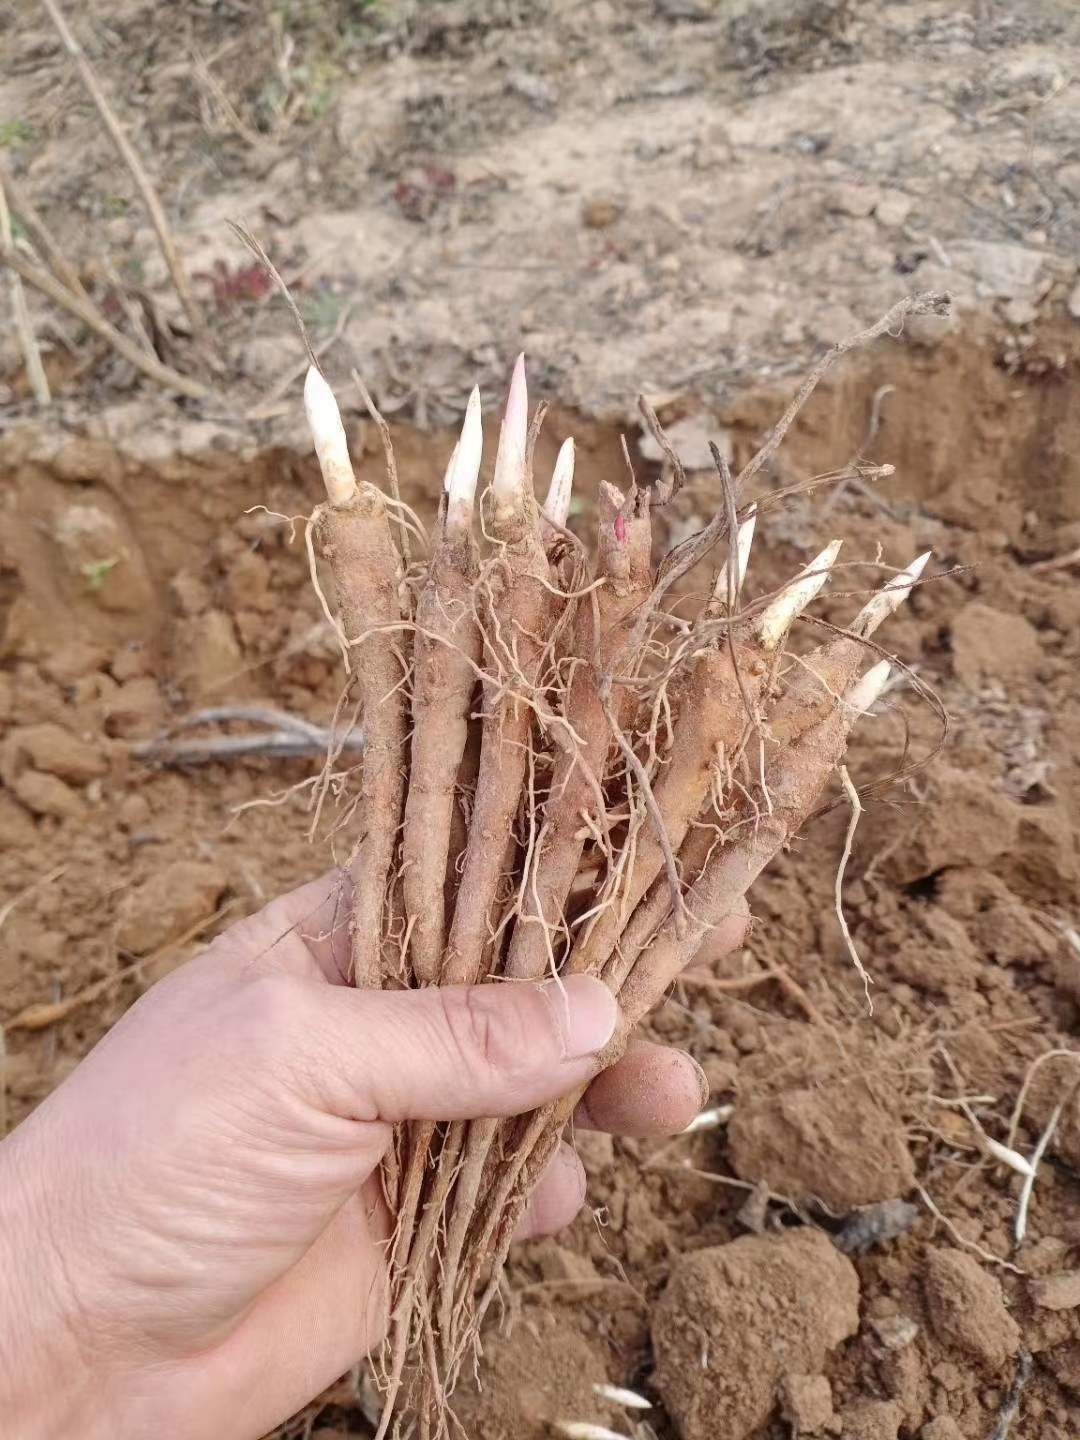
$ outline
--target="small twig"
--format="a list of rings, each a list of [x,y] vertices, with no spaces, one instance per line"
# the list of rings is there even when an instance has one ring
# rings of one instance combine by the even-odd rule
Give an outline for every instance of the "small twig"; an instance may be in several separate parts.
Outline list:
[[[43,408],[51,403],[51,394],[34,334],[32,322],[21,277],[12,269],[9,273],[9,288],[14,327],[20,343],[29,382],[37,404]],[[14,241],[10,214],[3,179],[0,177],[0,243],[7,247],[14,247]]]
[[[671,479],[663,489],[659,487],[655,502],[658,505],[666,504],[686,483],[685,469],[678,455],[663,429],[656,414],[643,395],[638,395],[637,406],[651,437],[660,448],[671,470]],[[629,467],[629,456],[625,449],[624,440],[624,453]]]
[[[322,756],[326,748],[289,731],[280,731],[259,735],[229,736],[154,746],[150,744],[140,747],[135,752],[138,758],[163,766],[182,766],[248,758],[290,759]]]
[[[873,1004],[870,993],[871,977],[864,967],[853,940],[843,907],[842,888],[847,866],[851,856],[854,837],[863,809],[858,792],[851,780],[846,766],[840,765],[838,772],[842,786],[851,806],[851,813],[841,858],[836,872],[834,892],[835,902],[835,911],[845,944],[854,966],[863,983],[868,1006],[868,1014],[873,1016]]]
[[[1007,1137],[1007,1143],[1010,1148],[1016,1148],[1017,1134],[1027,1095],[1036,1073],[1046,1063],[1054,1059],[1064,1059],[1080,1063],[1080,1050],[1073,1050],[1065,1048],[1055,1048],[1043,1052],[1033,1060],[1026,1073],[1012,1110]]]
[[[324,728],[302,719],[267,707],[215,707],[186,718],[152,740],[135,745],[132,753],[138,758],[155,764],[181,766],[252,757],[295,758],[326,755],[332,745],[337,752],[363,749],[363,732],[357,728],[342,736],[332,728]],[[261,733],[175,741],[174,734],[205,725],[241,722],[268,727]]]
[[[1080,564],[1080,546],[1073,550],[1059,556],[1030,564],[1027,568],[1029,573],[1033,574],[1050,572]]]
[[[323,728],[301,717],[267,706],[240,706],[224,705],[205,709],[178,720],[163,733],[168,736],[205,725],[235,722],[243,722],[294,731],[311,739],[321,740],[326,733]]]
[[[624,464],[627,470],[630,482],[631,493],[637,492],[637,481],[625,434],[620,433],[620,446]]]
[[[946,1229],[955,1242],[960,1246],[971,1251],[987,1262],[998,1266],[1015,1274],[1023,1276],[1026,1272],[1012,1262],[1004,1259],[976,1242],[965,1237],[937,1206],[923,1186],[916,1186],[917,1192],[929,1211]]]
[[[411,565],[411,546],[408,528],[403,514],[398,473],[389,426],[378,408],[357,369],[352,368],[351,377],[358,390],[363,402],[379,432],[391,494],[395,502],[394,515],[401,533],[401,549],[406,571]]]
[[[751,1182],[694,1167],[687,1163],[682,1164],[669,1162],[654,1164],[649,1159],[641,1164],[641,1169],[654,1169],[662,1173],[687,1175],[726,1187],[733,1188],[752,1193],[758,1191],[760,1182]],[[766,1193],[769,1202],[784,1206],[796,1214],[800,1213],[799,1208],[792,1198],[770,1190]]]
[[[302,361],[275,384],[259,403],[248,414],[247,419],[253,422],[271,418],[277,413],[279,404],[297,382],[302,381],[309,367],[310,361],[306,356]],[[342,306],[331,332],[313,348],[313,353],[320,368],[323,357],[340,339],[361,297],[357,294]]]
[[[311,364],[321,371],[316,354],[313,348],[306,323],[286,283],[260,243],[248,229],[238,222],[231,220],[226,221],[229,226],[237,236],[252,252],[263,266],[283,297],[291,312]]]
[[[177,937],[162,946],[87,987],[68,999],[55,1002],[40,1002],[27,1007],[6,1023],[4,1030],[9,1031],[20,1029],[32,1032],[43,1030],[66,1019],[75,1009],[94,1001],[124,980],[136,974],[145,967],[161,960],[192,941],[203,931],[225,917],[236,903],[230,900],[209,915],[203,917]]]
[[[0,907],[0,930],[7,921],[14,909],[38,890],[58,879],[67,869],[67,865],[61,865],[35,880]]]
[[[86,292],[77,269],[67,259],[63,251],[42,218],[25,195],[8,167],[0,162],[0,184],[5,188],[12,211],[17,215],[31,243],[51,268],[56,277],[73,293],[85,297]]]
[[[821,509],[821,515],[826,516],[833,510],[849,486],[854,484],[862,494],[892,518],[897,518],[887,505],[866,486],[854,473],[875,441],[880,430],[882,405],[885,399],[896,391],[895,385],[885,384],[877,389],[872,398],[870,415],[867,430],[853,458],[846,467],[853,472],[839,482]]]
[[[0,261],[15,271],[30,285],[76,318],[105,341],[136,369],[163,386],[194,400],[210,399],[211,392],[204,384],[181,374],[145,352],[136,344],[110,324],[90,300],[67,289],[59,280],[24,257],[14,246],[0,242]]]
[[[686,970],[679,976],[679,983],[706,990],[717,994],[736,993],[741,990],[749,989],[767,981],[775,980],[803,1010],[810,1022],[829,1029],[829,1023],[805,990],[781,965],[775,963],[768,968],[750,975],[721,978],[695,975],[692,969]]]
[[[638,784],[664,859],[665,870],[672,901],[672,910],[675,918],[676,934],[681,938],[686,932],[689,914],[682,893],[680,876],[676,857],[672,848],[664,819],[645,769],[622,730],[608,696],[602,696],[602,707],[611,732]]]
[[[1075,1083],[1068,1096],[1057,1104],[1052,1111],[1045,1127],[1037,1142],[1030,1159],[1030,1171],[1023,1180],[1014,1227],[1014,1236],[1017,1247],[1022,1244],[1027,1234],[1028,1213],[1039,1166],[1055,1132],[1065,1105],[1077,1089]]]
[[[41,1],[98,112],[122,160],[132,177],[147,210],[174,287],[195,333],[200,334],[203,329],[202,317],[196,305],[176,249],[163,207],[138,154],[116,116],[81,46],[68,25],[55,0]]]
[[[928,292],[907,297],[896,304],[873,325],[836,343],[821,358],[807,376],[765,443],[736,477],[736,492],[742,492],[751,480],[775,455],[790,428],[823,377],[837,360],[850,351],[866,344],[886,333],[898,334],[902,331],[904,322],[910,315],[930,313],[947,316],[951,300],[948,295]]]
[[[229,126],[255,152],[264,154],[273,148],[273,141],[253,130],[238,113],[222,83],[210,71],[210,62],[197,46],[191,43],[192,66],[196,82],[202,92],[200,108],[203,112],[203,125],[210,133],[219,132]],[[217,124],[211,112],[212,105],[216,107],[225,124]]]
[[[102,273],[114,292],[115,299],[122,309],[131,330],[141,343],[144,353],[153,354],[155,350],[152,338],[147,329],[144,316],[120,276],[108,253],[104,252],[99,256]],[[148,304],[144,296],[144,303]]]
[[[1032,1369],[1032,1354],[1022,1348],[1018,1353],[1017,1369],[1014,1379],[993,1430],[987,1440],[1005,1440],[1019,1412],[1021,1397],[1030,1377]]]

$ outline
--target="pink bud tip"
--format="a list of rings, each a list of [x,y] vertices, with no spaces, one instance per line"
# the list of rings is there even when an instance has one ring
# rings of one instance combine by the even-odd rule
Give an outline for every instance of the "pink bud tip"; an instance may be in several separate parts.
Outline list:
[[[521,353],[515,363],[501,429],[492,487],[498,502],[519,507],[523,501],[525,474],[525,457],[528,429],[528,397],[525,370],[525,356]]]

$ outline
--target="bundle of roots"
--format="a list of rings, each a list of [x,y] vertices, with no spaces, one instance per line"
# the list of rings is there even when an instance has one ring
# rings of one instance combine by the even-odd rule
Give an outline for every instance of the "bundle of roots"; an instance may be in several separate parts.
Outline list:
[[[601,484],[592,552],[567,529],[574,465],[573,441],[562,445],[543,506],[533,496],[532,455],[541,415],[529,422],[524,363],[519,359],[510,385],[491,483],[476,503],[482,448],[480,397],[474,390],[446,476],[427,562],[414,565],[407,536],[416,524],[395,495],[355,479],[335,398],[316,367],[308,375],[305,402],[328,495],[312,527],[332,571],[350,694],[362,712],[364,751],[354,808],[352,978],[357,986],[389,987],[538,981],[579,971],[601,977],[619,998],[623,1022],[609,1058],[691,962],[709,932],[742,907],[747,888],[814,811],[843,757],[850,728],[881,696],[891,672],[868,638],[910,593],[928,557],[889,578],[848,626],[796,661],[785,650],[789,628],[826,582],[840,545],[830,544],[783,588],[749,605],[740,598],[758,509],[740,505],[740,484],[762,467],[825,366],[818,367],[761,451],[735,480],[716,451],[718,505],[713,521],[654,564],[651,515],[673,487]],[[383,1434],[407,1380],[408,1407],[421,1435],[444,1433],[454,1378],[470,1359],[518,1222],[580,1096],[517,1119],[402,1126],[385,1165],[385,1190],[396,1221],[391,1257],[392,1306]],[[672,603],[673,588],[698,566],[707,582],[696,615]],[[943,310],[941,297],[915,297],[860,337],[885,333],[913,310]],[[681,471],[668,446],[674,484]]]

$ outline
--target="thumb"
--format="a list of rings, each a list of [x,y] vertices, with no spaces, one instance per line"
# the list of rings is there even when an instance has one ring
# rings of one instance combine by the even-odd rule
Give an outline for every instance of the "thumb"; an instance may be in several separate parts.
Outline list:
[[[318,1004],[307,1028],[312,1063],[305,1066],[306,1075],[316,1077],[320,1103],[333,1113],[364,1121],[443,1120],[506,1116],[523,1113],[584,1085],[602,1068],[599,1054],[613,1037],[620,1016],[617,1001],[600,980],[580,974],[540,985],[517,983],[391,991],[365,991],[336,986],[320,987]]]

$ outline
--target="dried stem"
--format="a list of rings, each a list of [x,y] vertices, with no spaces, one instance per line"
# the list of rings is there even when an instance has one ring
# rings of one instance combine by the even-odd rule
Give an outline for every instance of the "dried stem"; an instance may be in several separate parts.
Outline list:
[[[62,865],[56,867],[42,876],[33,881],[0,907],[0,930],[4,925],[10,916],[18,906],[31,896],[66,873],[67,865]]]
[[[77,268],[68,261],[62,249],[40,215],[26,196],[8,167],[0,163],[0,183],[6,190],[11,209],[19,218],[30,242],[48,264],[58,279],[74,294],[86,297],[86,292]]]
[[[604,713],[616,741],[636,779],[662,853],[677,930],[681,934],[687,926],[686,906],[683,898],[677,860],[671,845],[664,816],[656,800],[653,788],[644,767],[623,732],[613,711],[609,697],[605,696],[602,701]]]
[[[51,394],[35,337],[21,277],[15,269],[9,271],[9,289],[14,326],[23,355],[29,382],[37,404],[44,409],[51,403]],[[4,184],[0,178],[0,244],[13,250],[14,242],[10,215]]]
[[[12,245],[0,242],[0,260],[40,293],[78,319],[90,330],[104,340],[123,358],[140,372],[164,387],[194,400],[208,400],[212,392],[202,383],[181,374],[145,352],[136,344],[110,324],[90,300],[69,290],[51,274],[29,261]]]
[[[1030,574],[1051,573],[1051,572],[1080,565],[1080,545],[1074,549],[1055,557],[1033,563],[1028,568]]]
[[[736,492],[742,492],[752,479],[776,454],[791,426],[822,379],[835,362],[850,351],[861,347],[886,334],[899,335],[908,316],[927,313],[944,316],[949,313],[950,295],[927,292],[906,297],[895,305],[874,324],[836,343],[819,360],[806,377],[765,443],[736,477]]]
[[[364,737],[359,729],[342,734],[333,728],[320,727],[298,717],[266,707],[217,707],[191,715],[152,740],[134,745],[132,753],[138,758],[157,765],[182,766],[253,757],[278,758],[322,757],[331,752],[362,751]],[[177,733],[203,726],[225,723],[244,723],[264,727],[255,733],[180,740],[174,738]]]
[[[315,350],[312,345],[307,326],[286,282],[269,257],[261,244],[249,230],[241,224],[233,220],[227,220],[228,226],[256,257],[264,268],[288,306],[296,324],[310,364],[321,372]]]
[[[408,528],[403,514],[398,473],[389,426],[376,405],[372,396],[356,368],[351,370],[351,376],[372,419],[378,428],[392,497],[395,503],[393,513],[400,530],[400,546],[406,570],[412,563],[411,544]]]
[[[783,966],[775,963],[768,968],[748,975],[728,977],[717,977],[697,974],[691,969],[684,972],[679,983],[688,987],[702,989],[718,995],[735,993],[752,988],[769,981],[776,981],[799,1006],[811,1023],[825,1029],[830,1029],[828,1022],[802,986],[797,982]]]
[[[233,908],[235,902],[227,901],[224,905],[200,919],[180,934],[148,954],[113,972],[66,999],[53,1002],[39,1002],[22,1009],[3,1027],[5,1031],[22,1030],[29,1032],[37,1032],[59,1023],[80,1007],[92,1003],[124,981],[196,940],[202,933],[222,920]]]
[[[55,0],[42,0],[43,5],[97,110],[122,160],[132,177],[146,207],[174,287],[195,334],[200,334],[203,329],[202,317],[192,295],[160,200],[138,154],[115,114],[84,52]]]
[[[836,873],[834,891],[835,911],[845,944],[854,966],[863,984],[867,1002],[869,1015],[873,1015],[873,1004],[870,994],[871,977],[865,969],[853,940],[843,907],[842,889],[847,866],[850,859],[855,834],[863,809],[858,793],[845,766],[840,765],[838,772],[845,794],[851,806],[851,814],[845,837],[843,852]]]
[[[1006,1440],[1014,1422],[1019,1414],[1021,1399],[1031,1374],[1033,1362],[1032,1354],[1026,1350],[1022,1349],[1018,1352],[1016,1373],[993,1430],[987,1440]]]

